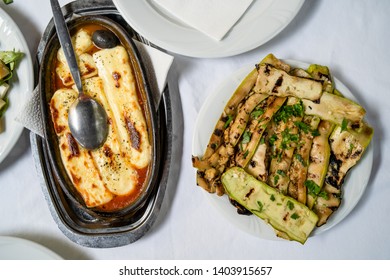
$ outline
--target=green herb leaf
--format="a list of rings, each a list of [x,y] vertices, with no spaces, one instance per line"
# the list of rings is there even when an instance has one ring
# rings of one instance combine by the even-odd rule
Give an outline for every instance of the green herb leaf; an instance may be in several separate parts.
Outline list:
[[[309,125],[308,125],[305,123],[301,121],[297,121],[293,123],[301,130],[305,133],[309,133],[310,129],[311,130]]]
[[[233,118],[234,117],[229,115],[227,121],[225,123],[223,128],[226,129],[229,125],[233,119]]]
[[[257,201],[258,207],[259,205],[259,210],[257,211],[262,212],[263,208],[263,204],[259,201]]]
[[[288,210],[293,210],[294,208],[294,203],[289,200],[287,202],[287,207],[290,209]]]
[[[299,218],[299,215],[297,213],[293,213],[291,216],[291,218],[295,220]]]
[[[264,110],[262,108],[259,108],[255,109],[253,112],[252,110],[251,117],[252,119],[256,119],[264,113]]]
[[[320,134],[320,132],[316,129],[312,130],[311,129],[311,133],[313,137],[319,136]]]
[[[305,181],[304,185],[305,185],[308,191],[308,194],[310,194],[314,196],[318,196],[321,190],[321,187],[317,185],[314,181],[310,180],[306,180],[308,181]]]
[[[277,139],[277,136],[278,135],[274,134],[269,138],[269,143],[272,147]]]
[[[322,191],[317,195],[320,197],[325,199],[326,200],[330,199],[329,198],[328,193],[326,191]]]
[[[304,166],[306,166],[306,164],[303,158],[300,154],[295,154],[294,157]]]
[[[297,143],[299,140],[299,135],[297,134],[291,134],[289,129],[284,129],[286,130],[282,131],[282,139],[281,148],[285,150],[286,149],[290,148],[292,143]]]
[[[274,119],[276,123],[279,123],[281,121],[285,122],[286,123],[292,116],[297,117],[302,117],[304,112],[303,102],[300,99],[300,102],[296,104],[292,105],[285,105],[275,114]]]
[[[251,137],[252,133],[249,131],[245,131],[243,134],[242,139],[242,143],[245,144],[250,142]]]
[[[278,185],[277,184],[279,180],[279,175],[275,175],[274,178],[274,185]]]
[[[277,169],[277,174],[281,175],[282,176],[286,177],[288,175],[285,173],[286,172],[280,169],[278,171]]]
[[[345,131],[347,128],[348,124],[348,120],[347,119],[343,119],[341,126],[341,131]]]
[[[275,201],[275,196],[272,194],[271,193],[270,199],[271,201]]]

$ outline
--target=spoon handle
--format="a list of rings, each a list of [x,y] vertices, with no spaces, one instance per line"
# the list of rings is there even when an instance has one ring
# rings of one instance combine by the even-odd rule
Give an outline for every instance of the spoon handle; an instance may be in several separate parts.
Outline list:
[[[81,78],[79,69],[76,58],[71,39],[61,8],[59,4],[58,0],[50,0],[53,14],[54,24],[56,28],[60,43],[60,44],[63,49],[66,60],[70,69],[71,74],[78,90],[80,96],[83,94]]]

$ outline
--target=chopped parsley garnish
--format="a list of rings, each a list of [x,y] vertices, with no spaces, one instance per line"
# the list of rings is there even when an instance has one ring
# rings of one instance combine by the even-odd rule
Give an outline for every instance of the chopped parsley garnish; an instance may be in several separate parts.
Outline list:
[[[299,218],[300,217],[297,213],[293,213],[291,216],[291,218],[295,220]]]
[[[279,180],[279,175],[275,175],[274,178],[274,185],[278,185],[277,184]]]
[[[316,129],[312,130],[311,129],[311,133],[313,137],[319,136],[320,134],[320,132]]]
[[[353,153],[352,152],[355,147],[353,143],[350,143],[349,152],[349,153]]]
[[[306,180],[304,184],[307,188],[308,189],[308,193],[314,195],[318,195],[321,189],[320,186],[318,186],[315,182],[311,180]]]
[[[278,135],[274,134],[269,138],[269,143],[272,147],[277,139],[277,136]]]
[[[294,157],[304,166],[306,166],[306,164],[303,158],[300,154],[295,154]]]
[[[262,212],[263,208],[263,204],[259,201],[257,201],[258,207],[259,205],[259,210],[257,211]]]
[[[225,123],[223,128],[226,129],[229,125],[233,119],[233,118],[234,117],[229,115],[227,121]]]
[[[301,121],[297,121],[293,123],[301,130],[305,133],[309,133],[309,132],[311,129],[309,125]]]
[[[328,195],[325,191],[321,191],[321,187],[317,185],[314,181],[310,180],[306,180],[304,184],[307,188],[308,192],[308,194],[310,194],[314,196],[319,196],[325,199],[328,199]]]
[[[303,102],[300,99],[300,102],[296,104],[292,105],[286,105],[284,106],[275,114],[274,119],[276,123],[278,123],[282,120],[285,124],[291,117],[302,117],[304,112]]]
[[[287,202],[287,207],[290,209],[288,210],[293,210],[294,208],[294,203],[289,200]]]
[[[347,128],[348,124],[348,120],[347,120],[344,118],[341,125],[341,131],[345,131]]]
[[[256,110],[252,111],[251,116],[252,119],[256,119],[264,113],[264,110],[261,108],[257,108],[259,109],[254,109]]]
[[[275,201],[275,196],[272,194],[271,193],[270,199],[271,201]]]
[[[242,139],[242,143],[245,144],[250,142],[251,137],[252,133],[249,131],[245,131],[243,134]]]
[[[285,150],[286,149],[290,148],[292,143],[297,143],[299,140],[299,135],[297,134],[291,134],[289,129],[287,129],[282,132],[282,139],[281,148]]]
[[[293,123],[298,127],[300,131],[302,131],[307,134],[310,133],[311,133],[313,137],[321,135],[317,129],[313,129],[307,124],[301,121],[297,121]]]
[[[277,169],[277,174],[281,175],[282,176],[286,177],[288,175],[285,173],[286,172],[280,169],[278,171]]]

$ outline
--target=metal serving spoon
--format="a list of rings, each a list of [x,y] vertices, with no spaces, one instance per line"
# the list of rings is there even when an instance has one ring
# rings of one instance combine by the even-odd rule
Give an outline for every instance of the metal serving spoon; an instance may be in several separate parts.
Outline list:
[[[108,128],[107,115],[105,110],[98,102],[87,95],[83,93],[82,83],[79,68],[76,59],[69,32],[63,15],[58,0],[50,0],[53,13],[54,24],[55,24],[61,47],[62,47],[74,81],[79,94],[78,98],[71,106],[69,110],[68,122],[71,133],[78,143],[85,148],[91,150],[98,148],[105,142],[108,134]]]

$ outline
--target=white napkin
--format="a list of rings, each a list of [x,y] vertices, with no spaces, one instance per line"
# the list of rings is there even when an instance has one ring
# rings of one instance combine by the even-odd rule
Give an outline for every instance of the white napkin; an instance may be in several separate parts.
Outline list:
[[[236,23],[241,17],[253,1],[254,0],[153,0],[159,5],[178,19],[218,41],[222,39],[226,34]]]
[[[173,61],[173,57],[156,49],[139,42],[135,41],[145,67],[149,79],[150,87],[153,92],[159,94],[153,94],[156,98],[155,103],[157,108],[160,101],[161,95],[166,85],[168,73]],[[39,89],[38,87],[34,89],[31,99],[27,100],[22,109],[16,117],[15,120],[34,133],[42,137],[44,137],[43,123],[41,119],[40,100],[39,93]]]

